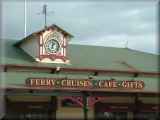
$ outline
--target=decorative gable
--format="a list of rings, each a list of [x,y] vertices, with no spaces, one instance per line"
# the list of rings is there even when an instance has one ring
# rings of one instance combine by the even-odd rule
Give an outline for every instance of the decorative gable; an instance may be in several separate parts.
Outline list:
[[[63,30],[59,27],[55,25],[53,25],[51,26],[46,28],[38,32],[34,33],[27,37],[21,42],[19,44],[20,47],[27,53],[32,56],[35,60],[39,62],[50,63],[69,63],[69,59],[67,55],[67,53],[68,41],[71,39],[72,35]]]

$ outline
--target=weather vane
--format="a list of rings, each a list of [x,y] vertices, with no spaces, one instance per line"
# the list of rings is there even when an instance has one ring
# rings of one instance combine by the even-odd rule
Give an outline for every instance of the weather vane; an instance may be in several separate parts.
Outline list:
[[[44,22],[45,24],[44,26],[46,29],[47,25],[47,16],[49,13],[53,13],[53,11],[49,11],[48,13],[47,9],[47,5],[45,3],[43,6],[43,9],[41,13],[38,14],[43,14],[44,16]]]

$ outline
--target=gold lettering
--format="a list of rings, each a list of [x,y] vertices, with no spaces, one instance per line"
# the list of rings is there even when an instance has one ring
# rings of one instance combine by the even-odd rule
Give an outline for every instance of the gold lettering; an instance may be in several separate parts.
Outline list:
[[[85,82],[84,83],[81,79],[79,82],[79,86],[85,86],[86,85]]]
[[[127,81],[123,81],[122,83],[122,87],[125,88],[127,88]]]
[[[104,81],[104,88],[109,88],[110,84],[108,80]]]
[[[51,83],[49,79],[46,80],[46,85],[49,86],[51,86]]]
[[[113,80],[115,81],[112,81],[112,88],[117,88],[118,86],[117,85],[117,81]]]
[[[137,88],[140,89],[144,88],[144,82],[143,81],[139,81],[138,84]]]
[[[132,81],[128,81],[128,88],[132,89],[134,87],[134,83]]]
[[[102,86],[102,81],[98,81],[98,84],[99,88],[102,88],[103,84]]]
[[[66,87],[69,86],[71,86],[71,83],[68,79],[67,82]]]
[[[85,87],[89,87],[90,86],[90,82],[86,80],[83,82],[83,86]]]
[[[50,85],[48,86],[55,86],[55,80],[51,79],[50,81]]]
[[[35,86],[40,86],[40,81],[41,80],[37,79],[35,81]]]
[[[62,80],[61,83],[62,87],[68,86],[67,85],[67,80]]]
[[[43,86],[47,85],[46,84],[46,80],[42,80],[41,78],[40,83],[40,85]]]
[[[30,81],[30,85],[33,86],[35,85],[35,83],[34,79],[31,79]]]
[[[112,88],[112,81],[108,80],[105,80],[104,83],[104,88]]]
[[[144,88],[144,82],[142,81],[135,81],[127,80],[121,81],[117,81],[113,79],[114,80],[98,80],[94,81],[96,82],[95,86],[93,87],[93,84],[91,80],[82,80],[84,79],[80,80],[72,79],[66,80],[68,79],[58,80],[54,79],[40,78],[42,79],[38,78],[33,78],[29,79],[25,82],[31,86],[41,86],[56,87],[56,85],[61,86],[62,88],[64,87],[69,88],[73,87],[71,88],[92,88],[96,87],[94,88],[116,88],[120,87],[130,89],[140,89]]]

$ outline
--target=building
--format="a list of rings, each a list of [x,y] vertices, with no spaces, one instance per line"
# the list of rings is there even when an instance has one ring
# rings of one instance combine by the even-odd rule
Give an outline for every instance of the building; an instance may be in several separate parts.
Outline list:
[[[4,91],[5,106],[5,112],[4,119],[10,119],[14,118],[21,119],[75,119],[112,119],[119,120],[130,119],[132,120],[137,119],[141,120],[142,118],[148,120],[152,119],[157,120],[159,119],[160,108],[159,97],[160,99],[159,84],[159,76],[160,76],[158,60],[159,55],[151,54],[125,48],[104,47],[83,45],[73,45],[68,43],[73,36],[56,25],[52,25],[30,35],[19,42],[12,40],[3,40],[2,45],[4,52],[1,52],[0,62],[1,78],[1,82],[0,89]]]

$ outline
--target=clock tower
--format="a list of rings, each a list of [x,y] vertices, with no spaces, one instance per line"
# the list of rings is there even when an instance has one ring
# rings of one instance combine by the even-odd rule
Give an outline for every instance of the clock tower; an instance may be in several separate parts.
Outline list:
[[[35,61],[45,63],[60,63],[65,64],[69,63],[69,60],[67,52],[68,44],[68,43],[73,36],[56,25],[52,25],[50,26],[45,28],[37,32],[33,33],[25,38],[21,41],[16,44],[17,45],[24,50],[24,51],[35,59]]]

